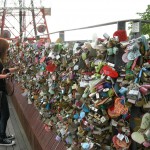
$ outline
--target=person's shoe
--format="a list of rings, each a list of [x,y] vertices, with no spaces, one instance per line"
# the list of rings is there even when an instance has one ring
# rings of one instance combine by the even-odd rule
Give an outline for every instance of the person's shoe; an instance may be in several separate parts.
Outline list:
[[[15,139],[15,136],[13,135],[6,135],[5,139],[11,140]]]
[[[10,140],[6,139],[4,139],[0,141],[0,146],[11,146],[15,144],[15,141]]]

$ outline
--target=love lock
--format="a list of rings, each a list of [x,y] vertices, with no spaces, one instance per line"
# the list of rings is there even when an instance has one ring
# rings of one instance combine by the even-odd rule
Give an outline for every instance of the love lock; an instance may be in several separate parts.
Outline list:
[[[148,107],[143,104],[148,104],[149,99],[148,95],[149,95],[149,64],[144,64],[138,67],[137,58],[141,57],[140,48],[136,42],[136,40],[124,43],[120,43],[122,39],[126,39],[126,36],[122,37],[117,33],[125,33],[121,31],[117,31],[112,38],[108,34],[104,34],[104,39],[99,38],[95,35],[92,40],[92,42],[76,42],[72,47],[65,43],[60,43],[60,38],[55,44],[45,43],[35,43],[21,48],[19,55],[14,51],[11,55],[12,60],[16,63],[19,63],[21,70],[15,75],[15,79],[21,83],[24,90],[21,96],[26,96],[29,104],[33,102],[40,114],[46,131],[49,132],[51,127],[55,125],[57,134],[56,139],[58,141],[62,140],[69,146],[78,148],[89,149],[92,142],[94,148],[101,149],[111,148],[112,145],[121,149],[129,147],[131,143],[130,136],[124,132],[125,130],[118,121],[119,116],[126,121],[129,116],[131,109],[128,109],[129,103],[137,107]],[[125,65],[120,64],[117,60],[109,61],[106,56],[115,58],[122,58]],[[121,49],[120,44],[127,48],[128,53],[122,54],[120,55]],[[109,133],[113,133],[112,126],[119,132],[111,138]],[[141,71],[140,67],[147,68]],[[114,118],[114,122],[111,122],[111,118]],[[143,103],[140,105],[141,100]],[[17,56],[16,58],[13,54]]]

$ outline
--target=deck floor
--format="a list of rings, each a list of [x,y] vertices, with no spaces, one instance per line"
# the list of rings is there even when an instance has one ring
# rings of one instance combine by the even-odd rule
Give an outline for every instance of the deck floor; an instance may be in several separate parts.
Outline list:
[[[15,136],[15,140],[16,144],[13,146],[7,146],[9,147],[4,146],[0,146],[0,150],[32,150],[32,149],[27,138],[22,126],[20,122],[14,107],[13,106],[12,102],[11,101],[10,97],[8,97],[9,106],[10,112],[10,117],[8,121],[7,130],[7,134],[14,134]]]

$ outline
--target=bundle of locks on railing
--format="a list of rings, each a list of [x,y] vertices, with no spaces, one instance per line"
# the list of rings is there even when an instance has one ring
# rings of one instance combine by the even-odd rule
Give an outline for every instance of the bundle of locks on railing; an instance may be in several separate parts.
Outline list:
[[[119,30],[114,33],[113,37],[111,37],[105,33],[102,39],[94,36],[92,42],[76,42],[71,45],[68,43],[63,43],[60,39],[53,43],[45,42],[40,40],[34,43],[24,42],[20,45],[12,44],[9,52],[11,64],[18,64],[20,70],[15,76],[15,80],[20,83],[23,90],[22,96],[27,97],[27,101],[29,104],[33,103],[40,113],[45,129],[48,133],[52,129],[56,130],[57,133],[56,140],[60,141],[64,141],[69,149],[82,149],[86,150],[93,149],[116,149],[120,150],[125,149],[129,149],[133,141],[137,143],[142,147],[150,147],[150,115],[149,111],[150,105],[150,65],[148,35],[143,35],[136,39],[128,40],[125,31]],[[140,108],[142,112],[141,116],[137,116],[136,118],[132,118],[132,107]],[[133,123],[134,127],[130,128]]]

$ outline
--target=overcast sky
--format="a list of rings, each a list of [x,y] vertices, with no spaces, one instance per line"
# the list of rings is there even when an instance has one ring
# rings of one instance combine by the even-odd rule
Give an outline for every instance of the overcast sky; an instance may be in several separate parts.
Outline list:
[[[150,3],[150,0],[33,0],[35,8],[36,6],[38,7],[42,5],[45,7],[50,7],[51,9],[51,16],[47,19],[47,23],[49,28],[50,33],[52,32],[69,29],[84,27],[92,25],[100,24],[105,23],[122,20],[129,19],[136,19],[140,17],[135,13],[140,12],[145,12],[147,7]],[[80,31],[72,32],[66,32],[65,35],[70,38],[77,39],[84,39],[88,38],[87,39],[91,38],[93,33],[97,33],[99,37],[103,32],[108,32],[108,34],[112,34],[116,30],[116,26],[106,27],[104,27],[98,28],[85,30],[81,32],[81,29]],[[13,6],[15,1],[18,5],[18,0],[7,0],[7,5],[11,5],[12,2]],[[31,1],[32,0],[21,0],[28,5],[30,5]],[[3,4],[5,0],[0,0],[0,4]]]
[[[104,23],[121,20],[128,19],[136,19],[140,17],[135,13],[140,12],[145,12],[147,7],[150,3],[150,0],[42,0],[43,4],[51,7],[51,15],[47,21],[48,23],[50,33],[51,32],[75,28],[82,27]],[[104,31],[102,32],[106,32],[108,31]]]
[[[50,31],[54,31],[63,29],[67,29],[77,27],[86,26],[94,24],[98,24],[107,22],[120,20],[125,19],[130,19],[139,17],[135,14],[138,12],[142,12],[146,10],[148,4],[150,4],[150,0],[47,0],[43,0],[43,2],[49,3],[50,8],[51,6],[52,13],[49,21],[51,24]],[[45,5],[48,6],[48,5],[49,4]]]

